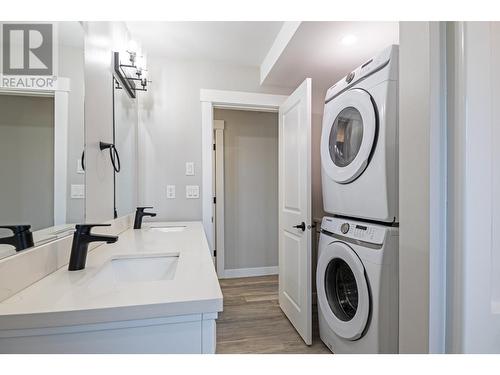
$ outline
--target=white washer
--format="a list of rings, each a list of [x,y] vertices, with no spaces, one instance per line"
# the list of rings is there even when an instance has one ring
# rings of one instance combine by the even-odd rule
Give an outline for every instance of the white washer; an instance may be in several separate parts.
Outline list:
[[[329,89],[326,94],[321,139],[321,157],[324,210],[332,214],[390,223],[398,221],[398,46],[393,45],[349,74]]]
[[[398,294],[399,290],[398,267],[398,228],[338,218],[325,217],[322,222],[318,256],[317,272],[316,277],[320,338],[334,353],[344,354],[353,353],[398,353]]]

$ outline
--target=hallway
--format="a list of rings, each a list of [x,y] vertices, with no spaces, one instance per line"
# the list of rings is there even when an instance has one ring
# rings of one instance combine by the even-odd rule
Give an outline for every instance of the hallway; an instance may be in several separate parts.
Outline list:
[[[220,283],[224,298],[224,310],[217,321],[217,353],[226,354],[256,354],[260,353],[273,354],[325,354],[330,352],[319,338],[316,305],[313,309],[313,345],[309,347],[303,341],[281,310],[278,301],[278,276],[274,276],[228,279],[221,279]]]

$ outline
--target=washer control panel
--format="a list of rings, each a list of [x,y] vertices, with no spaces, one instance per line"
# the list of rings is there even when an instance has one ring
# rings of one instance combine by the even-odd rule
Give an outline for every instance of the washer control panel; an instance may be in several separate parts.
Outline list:
[[[339,218],[323,217],[321,228],[326,231],[335,234],[345,237],[361,241],[382,245],[384,240],[387,229],[389,228],[379,225]]]

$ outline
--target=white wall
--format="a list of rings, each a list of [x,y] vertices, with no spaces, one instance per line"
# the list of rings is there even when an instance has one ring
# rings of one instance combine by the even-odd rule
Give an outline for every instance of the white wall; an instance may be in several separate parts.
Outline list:
[[[214,109],[214,120],[224,120],[224,218],[225,222],[224,235],[224,269],[234,269],[278,266],[278,113]]]
[[[199,185],[201,194],[201,116],[200,89],[216,89],[279,94],[289,94],[290,89],[260,86],[258,68],[234,66],[225,64],[200,61],[180,61],[148,55],[149,75],[153,81],[147,93],[141,93],[139,101],[139,204],[154,206],[160,220],[202,220],[202,208],[201,199],[185,199],[185,185]],[[166,185],[176,185],[176,199],[166,200]],[[185,164],[189,161],[195,163],[195,176],[185,176]]]

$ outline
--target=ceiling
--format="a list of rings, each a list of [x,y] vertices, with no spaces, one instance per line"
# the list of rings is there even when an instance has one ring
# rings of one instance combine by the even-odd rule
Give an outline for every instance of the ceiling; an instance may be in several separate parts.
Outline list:
[[[293,88],[297,87],[305,78],[310,77],[313,81],[313,87],[316,92],[326,90],[352,70],[361,65],[386,47],[392,44],[398,44],[399,36],[399,26],[397,22],[347,22],[333,21],[331,22],[302,22],[263,82],[267,84]]]
[[[216,61],[231,64],[259,67],[282,26],[283,22],[217,22],[127,22],[127,26],[133,37],[142,47],[146,54],[181,59]]]

